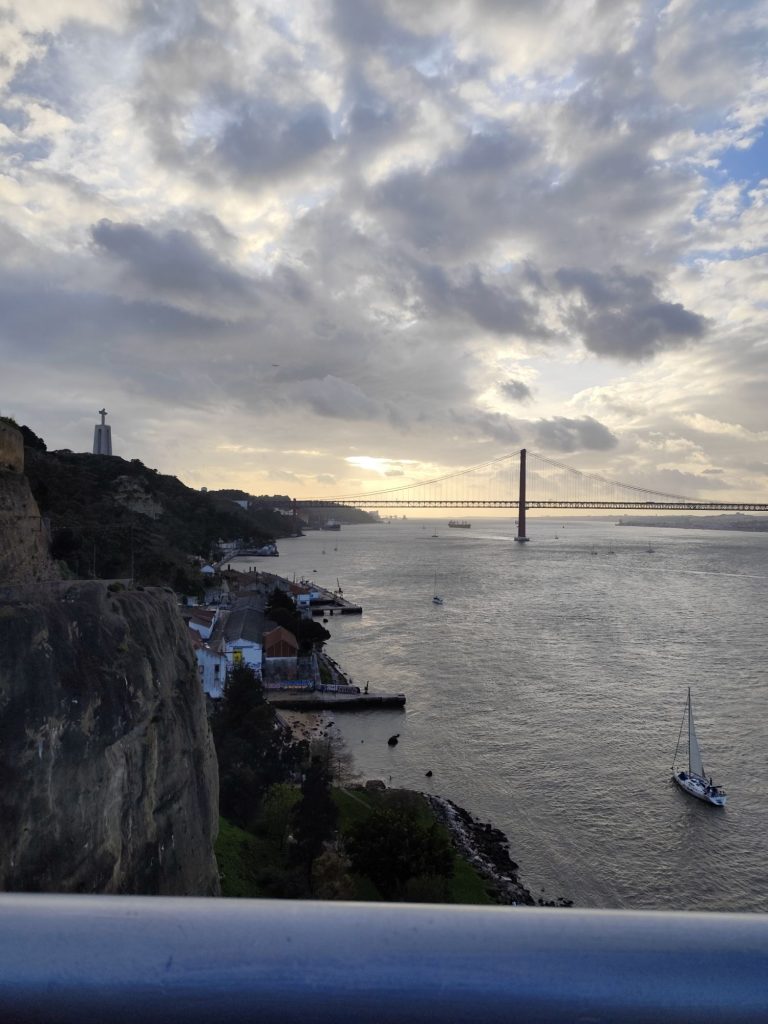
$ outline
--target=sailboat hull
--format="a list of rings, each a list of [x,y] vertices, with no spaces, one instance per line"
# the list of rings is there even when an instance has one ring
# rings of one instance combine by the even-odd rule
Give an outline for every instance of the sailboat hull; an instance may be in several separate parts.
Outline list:
[[[717,791],[713,792],[706,780],[683,771],[673,773],[673,779],[684,792],[698,799],[715,806],[726,806],[726,794]]]

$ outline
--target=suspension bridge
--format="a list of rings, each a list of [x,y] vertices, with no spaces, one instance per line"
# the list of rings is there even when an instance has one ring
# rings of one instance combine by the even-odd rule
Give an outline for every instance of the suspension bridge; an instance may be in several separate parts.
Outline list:
[[[608,479],[599,475],[581,471],[526,449],[521,450],[466,469],[431,479],[362,493],[293,501],[294,513],[303,507],[326,508],[349,506],[366,509],[436,508],[479,509],[497,508],[517,510],[517,541],[526,542],[526,512],[530,509],[572,509],[657,512],[663,510],[723,512],[768,512],[768,504],[743,501],[715,502],[657,491]]]

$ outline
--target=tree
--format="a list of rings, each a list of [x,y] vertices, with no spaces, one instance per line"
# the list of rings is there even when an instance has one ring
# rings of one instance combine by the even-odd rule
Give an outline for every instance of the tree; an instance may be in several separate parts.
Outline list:
[[[274,709],[265,700],[259,679],[249,665],[237,665],[228,675],[223,694],[212,715],[211,724],[219,765],[221,814],[242,827],[250,826],[258,815],[262,799],[271,786],[294,776],[306,753],[306,744],[291,742],[287,733],[279,726]]]
[[[353,757],[342,737],[335,732],[327,736],[310,741],[310,756],[319,758],[333,781],[338,786],[345,787],[356,781],[360,777],[356,771]]]
[[[293,815],[294,859],[305,867],[310,891],[312,890],[312,869],[315,861],[322,851],[326,842],[335,832],[338,815],[338,810],[331,796],[330,784],[331,780],[330,774],[319,758],[314,757],[308,767],[301,785],[301,798],[295,808]]]
[[[43,439],[38,436],[35,432],[25,425],[23,425],[19,428],[24,440],[25,447],[29,447],[43,452],[47,451],[47,446]]]
[[[425,876],[434,876],[447,879],[453,875],[454,854],[446,834],[436,823],[425,825],[412,808],[383,808],[375,810],[368,818],[354,824],[347,835],[346,848],[354,870],[370,878],[385,898],[393,898],[402,892],[409,879]]]
[[[282,589],[275,587],[271,593],[266,609],[267,616],[294,635],[298,643],[300,652],[307,653],[315,647],[319,647],[330,638],[331,634],[321,624],[310,618],[303,618],[296,609],[292,599]]]
[[[296,614],[295,604],[289,595],[283,590],[277,586],[273,588],[270,594],[266,609],[268,616],[273,617],[273,613],[277,610],[284,610]]]
[[[277,846],[281,853],[285,851],[294,809],[299,799],[298,794],[295,787],[284,783],[279,783],[271,786],[263,801],[262,807],[261,826],[269,839]]]

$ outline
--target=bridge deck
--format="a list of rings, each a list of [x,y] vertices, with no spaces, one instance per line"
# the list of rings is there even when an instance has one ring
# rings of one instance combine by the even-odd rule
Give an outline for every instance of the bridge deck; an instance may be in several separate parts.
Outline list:
[[[527,499],[524,506],[528,509],[586,509],[624,511],[634,510],[655,511],[677,510],[684,511],[723,511],[768,512],[768,503],[738,502],[615,501],[583,500],[543,500]],[[296,507],[336,507],[341,506],[361,508],[441,508],[474,509],[488,508],[517,509],[520,504],[518,500],[412,499],[387,499],[374,497],[370,498],[360,497],[352,499],[305,499],[295,501]]]

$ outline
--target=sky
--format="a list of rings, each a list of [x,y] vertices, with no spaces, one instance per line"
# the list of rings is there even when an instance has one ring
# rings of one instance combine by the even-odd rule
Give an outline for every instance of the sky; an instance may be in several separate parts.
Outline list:
[[[190,484],[305,497],[354,493],[439,476],[525,447],[580,469],[663,491],[715,500],[768,500],[768,6],[763,2],[586,0],[26,0],[0,10],[0,411],[32,427],[53,448],[89,451],[99,408],[109,411],[115,455],[139,459]]]

